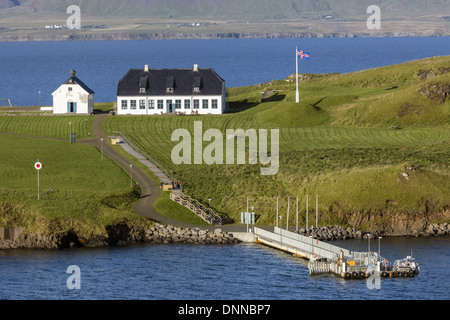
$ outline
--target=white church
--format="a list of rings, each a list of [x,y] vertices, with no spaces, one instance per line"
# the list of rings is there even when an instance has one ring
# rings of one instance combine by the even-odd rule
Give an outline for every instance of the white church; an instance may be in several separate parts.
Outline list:
[[[92,90],[77,77],[75,75],[77,71],[73,70],[71,72],[71,77],[64,82],[57,90],[52,93],[53,99],[53,114],[92,114],[94,110],[94,96],[95,92]]]

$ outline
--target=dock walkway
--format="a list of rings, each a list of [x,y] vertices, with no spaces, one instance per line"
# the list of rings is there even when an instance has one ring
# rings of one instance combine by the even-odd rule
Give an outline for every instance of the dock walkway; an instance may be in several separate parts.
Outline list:
[[[380,258],[376,252],[361,252],[353,251],[343,248],[312,238],[304,236],[294,232],[275,227],[273,232],[255,227],[254,232],[255,241],[262,244],[270,246],[309,260],[308,266],[310,274],[331,273],[344,278],[367,278],[376,271],[380,272],[382,267]]]

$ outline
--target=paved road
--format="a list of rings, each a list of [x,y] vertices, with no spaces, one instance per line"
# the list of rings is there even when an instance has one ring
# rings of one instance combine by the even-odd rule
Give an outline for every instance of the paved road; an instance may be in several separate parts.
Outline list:
[[[133,165],[133,178],[140,188],[142,193],[133,210],[138,214],[160,223],[169,224],[180,227],[191,228],[197,227],[205,229],[214,229],[219,227],[208,227],[195,225],[174,220],[163,216],[157,213],[153,207],[153,203],[159,198],[161,192],[158,185],[156,185],[150,177],[141,169]],[[80,143],[86,143],[95,147],[100,151],[101,149],[101,140],[102,136],[106,142],[108,139],[102,129],[103,122],[110,114],[96,114],[92,124],[92,131],[93,139],[89,139],[79,140]],[[113,161],[128,174],[130,173],[130,168],[129,166],[132,162],[120,154],[108,143],[104,142],[103,145],[103,151],[104,155]],[[218,228],[228,232],[243,232],[246,230],[246,226],[221,226]]]

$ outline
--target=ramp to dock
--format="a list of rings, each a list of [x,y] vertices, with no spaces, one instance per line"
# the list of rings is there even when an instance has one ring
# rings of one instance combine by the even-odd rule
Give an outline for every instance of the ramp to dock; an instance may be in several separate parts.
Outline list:
[[[269,242],[276,246],[276,245],[286,247],[288,252],[298,253],[298,255],[309,259],[311,255],[332,260],[336,260],[340,254],[348,258],[353,258],[354,254],[350,250],[343,248],[312,238],[308,237],[286,230],[274,226],[274,232],[267,231],[259,228],[255,228],[255,234],[260,242],[269,244]]]
[[[273,232],[255,227],[254,232],[256,242],[270,246],[309,260],[309,270],[311,274],[326,273],[333,273],[339,276],[343,277],[350,272],[357,272],[357,277],[361,278],[367,277],[369,272],[377,266],[378,256],[377,252],[359,252],[353,251],[343,248],[309,237],[304,236],[294,232],[275,227]]]

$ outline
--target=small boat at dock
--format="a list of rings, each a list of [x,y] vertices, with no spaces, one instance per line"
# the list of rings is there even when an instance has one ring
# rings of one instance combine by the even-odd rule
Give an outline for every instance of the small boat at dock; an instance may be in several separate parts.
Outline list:
[[[420,273],[420,269],[419,265],[412,256],[407,256],[406,258],[398,260],[395,261],[393,265],[392,270],[394,272],[402,273],[406,273],[409,275],[412,271],[414,275],[418,275]]]

